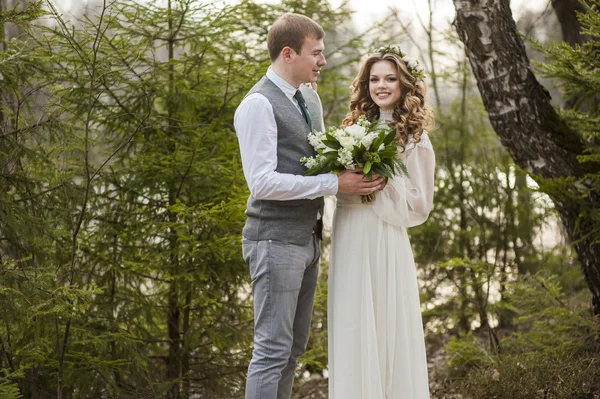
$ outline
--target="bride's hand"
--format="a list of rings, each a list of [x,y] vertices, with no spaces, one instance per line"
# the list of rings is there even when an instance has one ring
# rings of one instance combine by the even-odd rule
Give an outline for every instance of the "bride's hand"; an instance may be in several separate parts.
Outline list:
[[[353,194],[368,195],[378,190],[382,190],[385,186],[385,179],[380,175],[373,173],[371,182],[365,176],[364,178],[362,170],[359,169],[355,170],[344,170],[338,174],[338,191],[347,194]]]

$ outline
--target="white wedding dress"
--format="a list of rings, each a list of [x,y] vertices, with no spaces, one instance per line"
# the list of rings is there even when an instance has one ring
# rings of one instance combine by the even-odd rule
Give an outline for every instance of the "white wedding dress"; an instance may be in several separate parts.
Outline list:
[[[421,224],[427,219],[433,202],[435,156],[428,136],[423,132],[420,142],[409,141],[404,152],[400,156],[408,167],[409,176],[399,176],[389,180],[384,190],[376,193],[376,201],[363,205],[359,196],[338,193],[333,222],[331,251],[329,271],[328,313],[329,361],[329,399],[429,399],[426,353],[415,264],[406,228]],[[380,119],[391,120],[391,115],[382,111]]]

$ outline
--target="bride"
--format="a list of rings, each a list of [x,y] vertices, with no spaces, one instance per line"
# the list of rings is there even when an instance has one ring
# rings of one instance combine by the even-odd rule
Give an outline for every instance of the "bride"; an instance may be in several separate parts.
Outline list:
[[[405,56],[398,47],[385,47],[370,55],[363,63],[352,85],[353,91],[350,103],[350,111],[343,122],[344,127],[355,123],[362,114],[371,121],[379,118],[379,123],[390,123],[397,129],[396,138],[400,155],[408,170],[408,176],[397,176],[390,180],[373,202],[362,204],[359,195],[337,194],[337,204],[334,216],[329,281],[328,319],[329,337],[329,399],[429,399],[426,355],[415,264],[406,229],[421,224],[428,218],[433,202],[435,156],[426,130],[433,126],[433,111],[425,102],[424,73],[416,61]]]

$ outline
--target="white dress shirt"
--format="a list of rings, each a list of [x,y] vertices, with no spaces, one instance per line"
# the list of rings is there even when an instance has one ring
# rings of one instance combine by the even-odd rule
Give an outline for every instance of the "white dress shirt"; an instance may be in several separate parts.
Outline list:
[[[338,179],[336,175],[329,173],[316,176],[306,176],[282,173],[276,172],[277,162],[277,127],[272,106],[264,95],[257,93],[253,93],[244,99],[235,112],[234,124],[240,147],[244,175],[249,187],[251,195],[257,200],[283,200],[310,199],[336,194],[338,190]],[[278,76],[270,66],[265,76],[280,88],[301,113],[299,105],[293,96],[297,89]]]

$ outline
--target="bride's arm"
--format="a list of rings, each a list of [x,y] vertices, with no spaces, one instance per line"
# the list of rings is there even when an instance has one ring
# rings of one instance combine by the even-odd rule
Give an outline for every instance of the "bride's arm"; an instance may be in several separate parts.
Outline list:
[[[433,207],[434,181],[435,155],[428,137],[424,134],[421,142],[412,148],[407,150],[406,161],[406,165],[409,172],[409,176],[404,178],[406,185],[406,200],[410,216],[412,220],[411,226],[417,225],[423,223],[428,217]]]
[[[424,132],[421,142],[415,145],[411,143],[407,146],[405,153],[401,155],[408,169],[409,176],[396,177],[390,180],[384,190],[378,193],[373,208],[380,218],[388,223],[404,227],[411,227],[424,223],[433,207],[435,155],[428,137]]]

